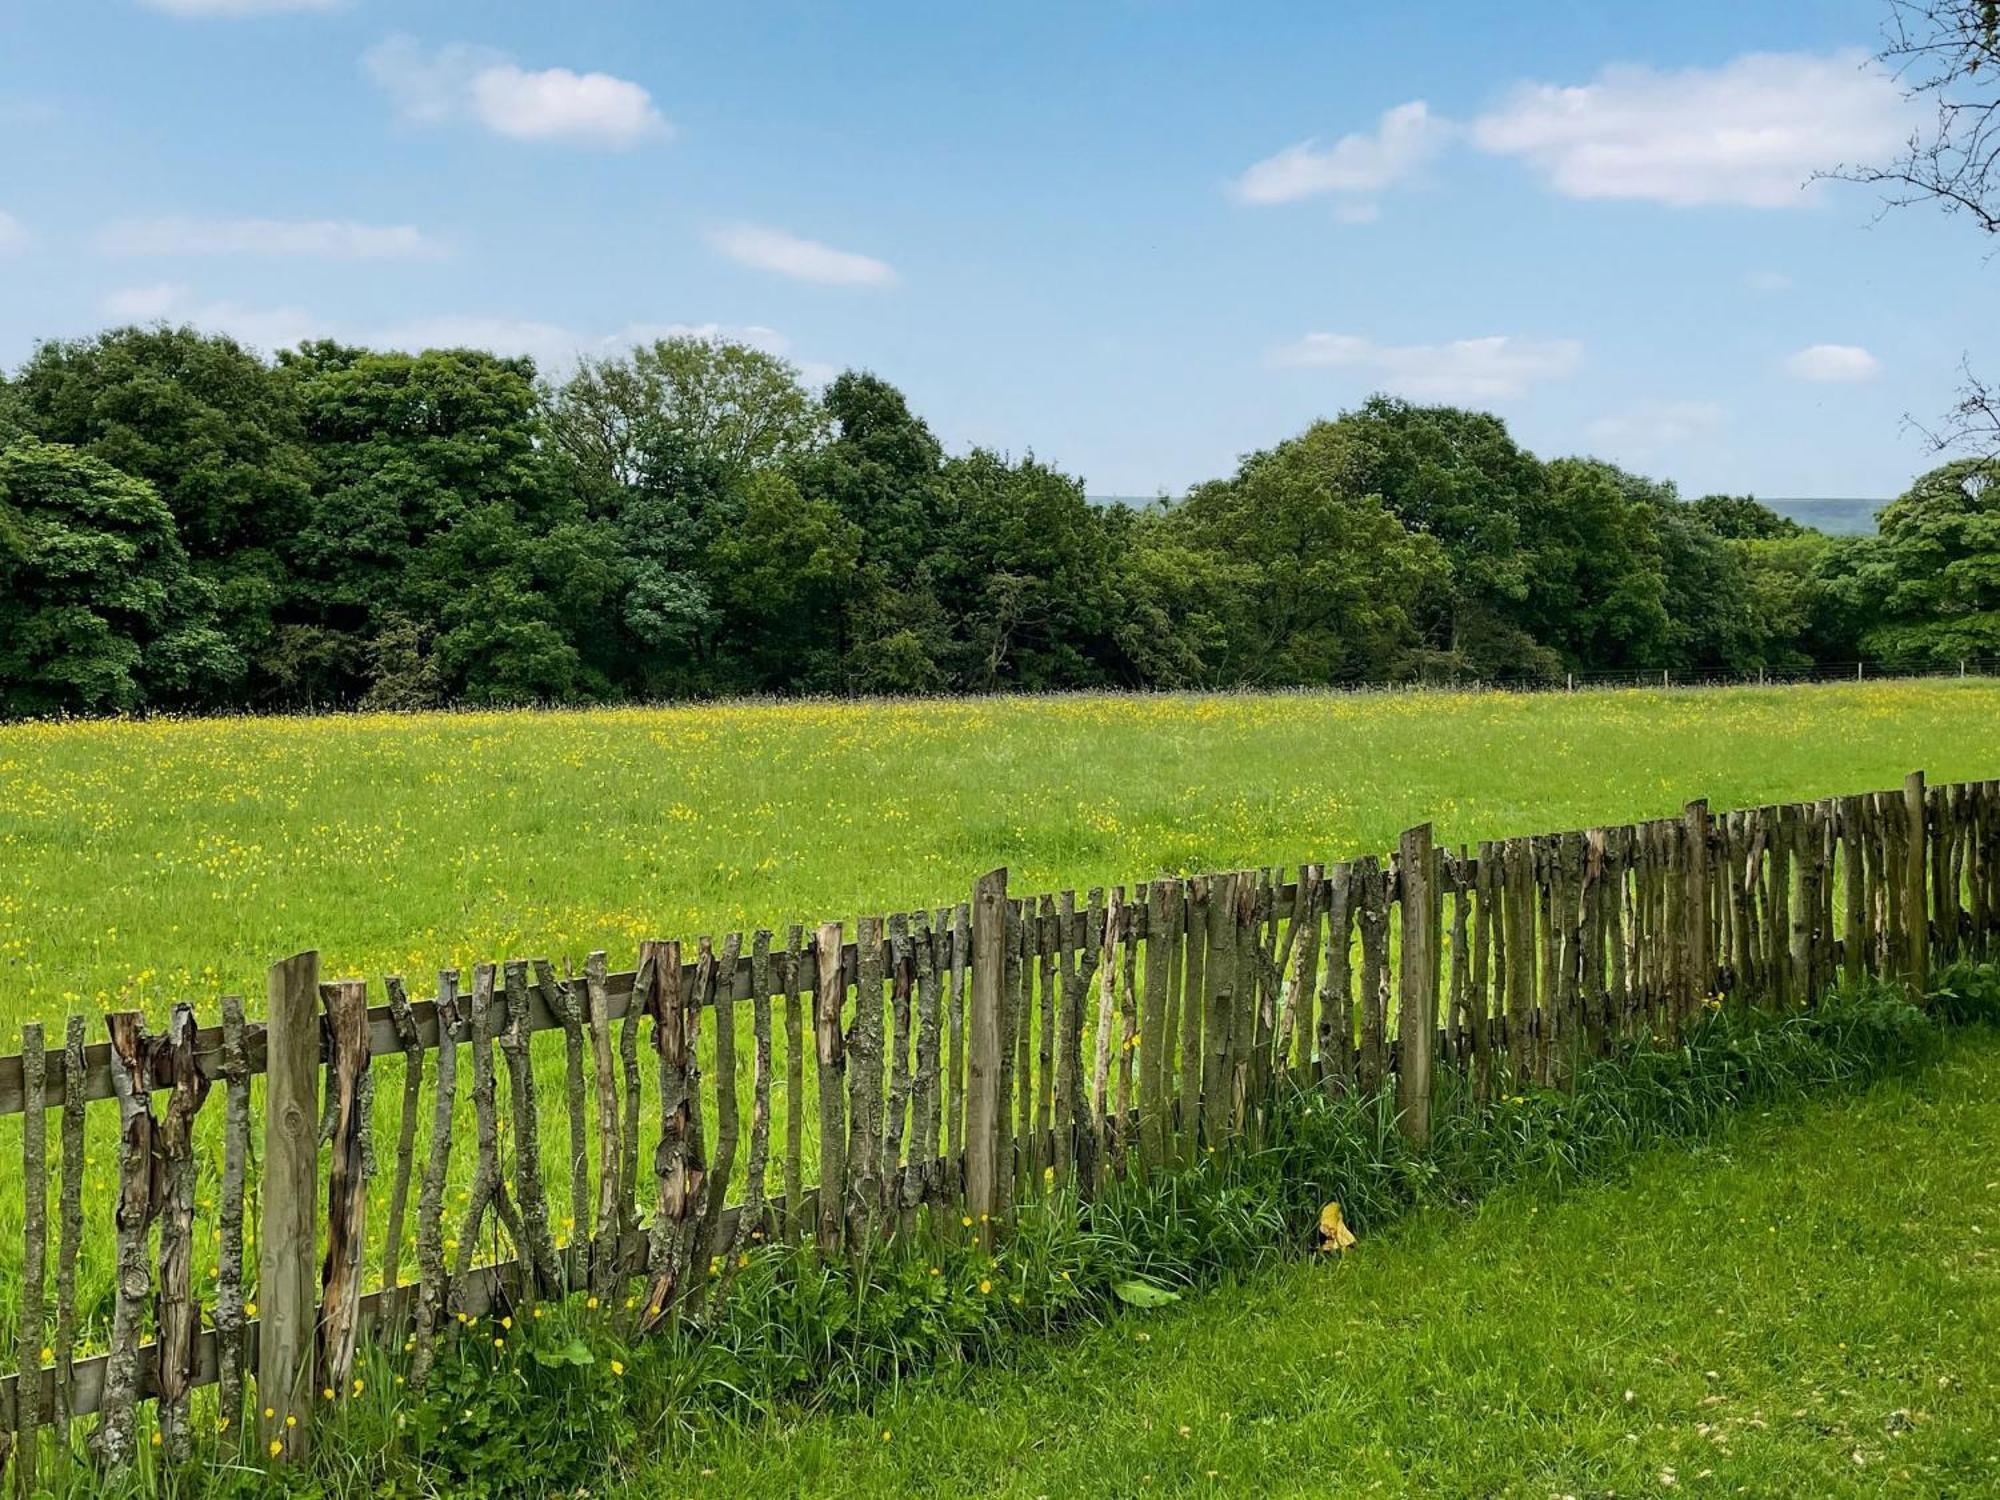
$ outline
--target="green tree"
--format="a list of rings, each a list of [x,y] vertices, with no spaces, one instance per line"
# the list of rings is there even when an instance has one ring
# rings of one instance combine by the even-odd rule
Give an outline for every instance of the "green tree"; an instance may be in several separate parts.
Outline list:
[[[740,522],[712,540],[708,559],[711,576],[717,581],[720,607],[731,635],[730,647],[746,675],[747,685],[761,691],[834,691],[842,682],[839,622],[845,603],[858,583],[861,530],[827,501],[807,498],[787,473],[767,469],[750,476],[743,486],[744,510]]]
[[[568,379],[547,393],[549,435],[585,487],[596,489],[643,485],[662,459],[675,468],[693,459],[733,473],[790,463],[812,452],[824,440],[828,414],[803,386],[797,368],[781,357],[738,342],[682,334],[642,345],[623,355],[584,361]]]
[[[1904,666],[1944,666],[1965,658],[2000,655],[2000,478],[2000,460],[1954,460],[1927,473],[1879,513],[1877,536],[1863,539],[1840,555],[1842,571],[1833,583],[1838,597],[1865,620],[1859,639],[1864,653]]]
[[[552,494],[538,433],[533,364],[466,349],[382,354],[321,341],[281,356],[281,370],[299,405],[317,479],[306,517],[287,546],[298,579],[295,604],[270,660],[271,669],[294,700],[351,701],[367,692],[370,655],[385,631],[403,632],[404,621],[435,629],[440,649],[453,612],[476,608],[459,595],[483,595],[492,536],[537,536],[563,515]],[[459,571],[415,564],[434,548],[457,560]],[[453,530],[478,517],[477,545],[454,542]],[[465,680],[463,652],[455,654],[460,667],[443,673],[449,688]],[[531,672],[514,683],[526,692]]]
[[[1532,621],[1538,547],[1548,504],[1543,465],[1514,442],[1502,420],[1490,414],[1445,406],[1424,406],[1377,395],[1333,424],[1349,437],[1350,491],[1377,495],[1406,528],[1436,540],[1447,565],[1416,609],[1416,621],[1425,645],[1444,666],[1485,676],[1551,675],[1561,671],[1562,655],[1536,637]]]
[[[151,485],[73,448],[26,438],[0,451],[0,710],[8,714],[121,711],[216,699],[243,674],[242,659],[213,623],[213,595],[190,570],[167,507]]]
[[[281,548],[304,520],[313,476],[292,394],[265,361],[227,336],[160,326],[115,328],[88,339],[45,342],[35,350],[12,385],[17,424],[46,441],[71,445],[153,485],[167,505],[194,571],[214,592],[220,623],[241,655],[254,664],[272,647],[290,583]]]
[[[1421,664],[1418,613],[1448,579],[1449,561],[1437,540],[1409,529],[1373,492],[1357,488],[1366,437],[1333,424],[1318,424],[1305,435],[1243,459],[1234,477],[1197,486],[1164,516],[1180,545],[1207,558],[1192,565],[1183,594],[1220,633],[1198,626],[1191,638],[1219,642],[1222,654],[1205,657],[1213,680],[1230,683],[1306,684],[1391,678],[1409,674]]]
[[[1522,616],[1538,641],[1559,651],[1568,668],[1650,666],[1661,661],[1672,629],[1666,605],[1668,585],[1659,530],[1661,512],[1679,504],[1670,486],[1656,486],[1600,460],[1565,458],[1547,464],[1545,498],[1533,560],[1534,587],[1522,605]]]
[[[1740,496],[1709,494],[1688,503],[1690,512],[1719,537],[1730,540],[1768,540],[1796,536],[1806,529],[1797,522],[1785,517],[1748,495]]]

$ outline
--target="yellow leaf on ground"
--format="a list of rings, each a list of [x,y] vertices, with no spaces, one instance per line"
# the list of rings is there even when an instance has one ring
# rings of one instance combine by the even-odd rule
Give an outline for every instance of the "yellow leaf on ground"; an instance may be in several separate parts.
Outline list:
[[[1356,1237],[1345,1224],[1340,1204],[1336,1201],[1330,1201],[1323,1208],[1319,1216],[1318,1229],[1321,1239],[1319,1249],[1322,1253],[1342,1251],[1356,1243]]]

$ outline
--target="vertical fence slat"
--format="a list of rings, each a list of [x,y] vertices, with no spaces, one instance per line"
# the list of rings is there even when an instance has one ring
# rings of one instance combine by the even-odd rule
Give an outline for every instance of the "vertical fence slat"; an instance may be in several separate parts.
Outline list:
[[[429,1151],[419,1192],[416,1254],[419,1277],[410,1383],[419,1389],[425,1384],[446,1309],[446,1265],[443,1238],[443,1202],[449,1168],[457,1087],[458,971],[447,968],[439,973],[436,1006],[439,1040]]]
[[[915,958],[907,914],[897,913],[889,917],[888,958],[890,992],[889,1041],[890,1052],[887,1069],[888,1099],[881,1153],[881,1194],[883,1221],[889,1231],[900,1233],[903,1189],[902,1169],[909,1123],[912,1082],[911,1052],[915,979]]]
[[[242,999],[228,994],[222,998],[222,1070],[224,1082],[224,1150],[219,1192],[218,1225],[218,1263],[215,1317],[218,1381],[218,1428],[227,1444],[238,1444],[242,1432],[245,1321],[244,1234],[245,1180],[249,1151],[250,1076]]]
[[[879,918],[861,917],[856,926],[856,987],[854,1015],[846,1037],[847,1079],[849,1092],[847,1163],[849,1178],[847,1229],[849,1243],[857,1252],[866,1251],[878,1220],[881,1188],[879,1161],[883,1131],[884,974],[882,924]]]
[[[1925,773],[1919,770],[1909,774],[1904,784],[1904,809],[1906,822],[1903,906],[1905,921],[1908,928],[1906,970],[1913,990],[1920,995],[1927,990],[1930,942],[1927,895],[1927,808]]]
[[[842,924],[833,921],[818,927],[814,947],[816,966],[815,1027],[820,1136],[820,1162],[818,1243],[823,1254],[837,1253],[842,1245],[847,1186],[847,1160],[845,1102],[845,1059],[842,1024],[846,985],[842,959]]]
[[[1433,898],[1436,875],[1432,827],[1426,823],[1404,833],[1399,840],[1398,863],[1401,922],[1399,957],[1397,1103],[1399,1129],[1415,1148],[1423,1149],[1429,1142],[1432,1093],[1432,1050],[1436,1029],[1436,908]]]
[[[257,1381],[260,1445],[272,1457],[300,1458],[308,1445],[312,1405],[309,1388],[316,1300],[317,1092],[319,1049],[317,953],[307,951],[271,967],[267,997],[264,1155],[260,1194],[258,1301],[260,1305]]]
[[[784,1233],[788,1243],[798,1243],[807,1224],[803,1191],[803,1128],[807,1106],[804,1084],[805,1041],[802,996],[817,995],[816,976],[811,966],[812,949],[803,925],[795,923],[788,927],[784,970],[786,1049],[786,1132],[783,1177],[785,1197]]]
[[[1007,900],[1007,872],[1003,867],[981,877],[974,887],[969,909],[971,995],[964,1140],[967,1216],[974,1219],[981,1245],[992,1245],[993,1217],[998,1207],[998,1181],[1001,1171],[1000,1138],[1006,1116],[1000,1074],[1004,1043],[1002,998]],[[1103,1085],[1100,1067],[1100,1100]]]
[[[138,1353],[145,1311],[151,1299],[152,1279],[147,1257],[147,1234],[158,1207],[153,1191],[156,1124],[150,1110],[149,1046],[138,1011],[109,1014],[111,1083],[119,1108],[118,1198],[115,1211],[116,1263],[113,1321],[96,1444],[101,1463],[114,1475],[128,1471],[134,1456],[134,1411],[139,1375]]]
[[[537,984],[546,1006],[560,1023],[564,1038],[565,1059],[564,1078],[569,1145],[568,1171],[570,1209],[558,1247],[580,1236],[587,1239],[590,1233],[591,1205],[584,1072],[584,1013],[585,985],[573,975],[559,982],[549,959],[536,961]]]
[[[591,1217],[584,1221],[593,1249],[588,1274],[591,1289],[601,1300],[612,1292],[618,1275],[619,1206],[625,1196],[621,1180],[622,1133],[620,1124],[617,1074],[610,1026],[606,952],[594,949],[585,959],[583,987],[591,1054],[598,1141],[596,1203]]]
[[[509,1097],[515,1149],[514,1178],[518,1208],[537,1297],[557,1296],[563,1288],[560,1265],[555,1250],[548,1199],[542,1171],[539,1114],[532,1055],[526,960],[508,960],[504,969],[505,1022],[499,1045],[507,1067]]]
[[[918,1227],[918,1210],[927,1202],[933,1205],[933,1218],[938,1216],[940,1117],[940,1045],[941,1035],[939,946],[946,940],[947,911],[939,910],[935,927],[930,912],[914,913],[913,947],[915,1000],[914,1063],[911,1085],[912,1128],[902,1193],[903,1231],[913,1235]]]
[[[63,1059],[63,1106],[60,1126],[62,1173],[58,1204],[59,1221],[56,1284],[56,1323],[53,1347],[56,1389],[56,1418],[66,1430],[73,1411],[73,1363],[76,1333],[76,1272],[81,1257],[85,1106],[85,1020],[74,1013],[67,1018]]]
[[[423,1073],[423,1052],[416,1022],[401,975],[389,975],[384,980],[391,1022],[402,1051],[404,1065],[395,1172],[389,1203],[379,1286],[386,1291],[400,1284],[403,1231],[409,1190],[414,1169],[414,1149]]]
[[[751,1131],[743,1203],[732,1244],[738,1250],[753,1239],[762,1239],[766,1210],[773,1051],[771,998],[774,990],[770,949],[773,935],[769,929],[758,928],[752,936],[751,989],[753,1042]],[[724,1086],[734,1088],[733,1078],[725,1078]]]
[[[193,1289],[195,1190],[198,1169],[193,1147],[194,1120],[208,1093],[209,1084],[195,1064],[196,1021],[191,1005],[174,1005],[165,1042],[172,1087],[158,1127],[157,1180],[160,1219],[154,1377],[159,1431],[165,1458],[172,1464],[184,1463],[190,1455],[189,1396],[195,1372],[196,1342],[202,1320]]]
[[[649,1229],[646,1256],[649,1286],[641,1328],[648,1331],[666,1318],[686,1272],[686,1223],[693,1212],[700,1186],[690,1159],[695,1077],[686,1051],[687,1025],[680,946],[676,941],[647,940],[646,947],[652,956],[653,984],[645,1000],[651,1018],[661,1116],[660,1135],[654,1153],[654,1213]]]
[[[365,1099],[363,1082],[370,1060],[366,989],[362,980],[340,980],[321,987],[332,1049],[328,1084],[334,1103],[335,1125],[328,1176],[326,1257],[323,1264],[317,1364],[323,1397],[343,1391],[350,1377],[357,1338],[364,1253],[367,1193],[364,1169]]]
[[[40,1022],[27,1022],[21,1028],[23,1121],[22,1130],[23,1248],[19,1297],[16,1476],[23,1494],[34,1494],[37,1484],[39,1429],[44,1409],[44,1323],[45,1319],[47,1178],[46,1159],[46,1049],[44,1028]]]

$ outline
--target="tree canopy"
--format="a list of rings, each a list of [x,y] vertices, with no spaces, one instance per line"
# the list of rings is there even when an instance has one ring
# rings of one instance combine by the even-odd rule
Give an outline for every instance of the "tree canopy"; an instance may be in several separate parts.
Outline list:
[[[14,714],[186,708],[598,701],[739,693],[921,692],[1543,678],[1600,668],[1738,671],[1871,655],[1924,664],[2000,650],[2000,532],[1982,464],[1946,465],[1885,509],[1880,537],[1829,539],[1742,495],[1681,500],[1672,486],[1588,457],[1536,457],[1491,413],[1378,397],[1242,459],[1230,473],[1143,507],[1092,502],[1079,479],[1032,453],[950,452],[900,390],[876,374],[849,370],[816,391],[783,359],[743,344],[678,334],[547,377],[528,361],[475,350],[377,351],[320,340],[265,359],[224,337],[160,326],[43,345],[0,387],[0,711]]]

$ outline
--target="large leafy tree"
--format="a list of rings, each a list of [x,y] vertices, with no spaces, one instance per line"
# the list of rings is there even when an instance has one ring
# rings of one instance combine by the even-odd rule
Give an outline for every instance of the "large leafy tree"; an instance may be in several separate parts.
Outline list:
[[[227,336],[160,326],[115,328],[88,339],[42,343],[24,365],[11,389],[15,424],[47,441],[69,444],[153,485],[171,513],[194,572],[213,589],[221,624],[239,653],[254,663],[270,650],[290,582],[281,549],[306,517],[312,473],[292,392],[264,360]]]
[[[572,375],[548,393],[548,435],[587,486],[640,486],[664,458],[676,466],[692,459],[733,473],[784,464],[809,454],[824,438],[828,414],[804,387],[797,368],[781,357],[741,343],[679,334],[640,346],[623,355],[583,361]]]
[[[1560,653],[1567,668],[1649,666],[1661,660],[1671,628],[1666,602],[1668,585],[1659,530],[1662,513],[1680,505],[1670,486],[1657,486],[1599,460],[1564,458],[1547,464],[1545,500],[1533,557],[1534,586],[1521,611],[1538,641]]]
[[[1490,414],[1445,406],[1424,406],[1379,395],[1331,425],[1343,432],[1352,492],[1376,495],[1405,526],[1436,541],[1446,564],[1416,608],[1416,623],[1426,646],[1448,667],[1489,676],[1556,672],[1562,655],[1535,634],[1532,607],[1548,503],[1544,469],[1534,456],[1516,445],[1502,420]]]
[[[290,539],[289,550],[299,581],[298,598],[271,658],[271,669],[294,699],[345,701],[368,690],[371,657],[388,645],[449,628],[448,614],[469,607],[458,595],[489,589],[485,569],[501,542],[541,534],[557,516],[539,443],[533,363],[464,349],[382,354],[321,341],[282,356],[281,369],[299,407],[317,478],[305,520]],[[459,654],[441,676],[446,693],[477,688],[478,662]],[[455,529],[476,520],[482,529],[476,547],[453,538]],[[416,566],[425,554],[438,549],[457,566]]]
[[[121,711],[219,699],[242,674],[242,659],[213,623],[213,594],[190,570],[169,510],[150,484],[66,445],[24,439],[0,451],[0,711],[10,714]]]
[[[1860,639],[1864,652],[1903,665],[1945,665],[1965,658],[2000,656],[2000,462],[1978,458],[1953,461],[1925,474],[1878,515],[1878,534],[1842,552],[1843,573],[1833,581],[1838,597],[1866,621]]]
[[[1143,570],[1157,588],[1170,570],[1182,569],[1178,608],[1195,617],[1181,643],[1200,651],[1209,680],[1234,683],[1317,684],[1404,676],[1420,665],[1420,612],[1448,577],[1449,560],[1439,542],[1406,526],[1364,483],[1366,438],[1335,424],[1320,424],[1301,437],[1244,458],[1235,477],[1198,486],[1166,512],[1158,541],[1169,550]]]

